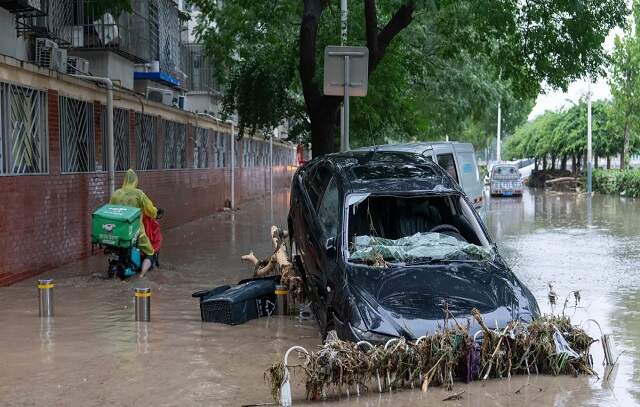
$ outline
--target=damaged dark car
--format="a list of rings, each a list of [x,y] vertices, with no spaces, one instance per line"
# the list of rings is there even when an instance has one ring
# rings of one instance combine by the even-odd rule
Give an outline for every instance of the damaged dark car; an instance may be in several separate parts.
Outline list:
[[[442,328],[445,323],[469,324],[470,333],[479,329],[471,315],[471,310],[477,308],[486,320],[503,328],[511,320],[531,321],[539,315],[538,305],[531,293],[519,280],[500,257],[481,220],[459,186],[438,166],[422,157],[409,153],[373,151],[331,154],[312,160],[298,170],[293,179],[288,221],[292,250],[304,280],[306,293],[310,300],[323,334],[334,329],[342,340],[364,340],[379,343],[395,337],[404,337],[411,341]]]

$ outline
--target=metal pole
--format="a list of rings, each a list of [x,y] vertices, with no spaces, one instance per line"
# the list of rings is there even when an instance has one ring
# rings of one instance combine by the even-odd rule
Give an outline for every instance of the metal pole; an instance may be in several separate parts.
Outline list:
[[[235,124],[231,123],[231,210],[235,209],[235,144],[234,125]]]
[[[278,130],[279,129],[275,128],[272,136],[269,141],[269,155],[270,177],[270,192],[272,195],[273,191],[273,138],[278,136]]]
[[[347,0],[341,0],[341,45],[345,45],[347,41],[347,23],[348,15]],[[341,106],[340,117],[341,121],[340,125],[341,133],[341,151],[344,151],[345,139],[345,115],[344,106],[345,105]]]
[[[501,101],[498,102],[497,127],[497,153],[496,158],[497,162],[501,162]]]
[[[115,188],[114,144],[113,123],[113,84],[110,78],[84,75],[71,75],[73,76],[82,79],[100,83],[106,86],[107,92],[106,98],[107,110],[107,164],[109,183],[109,198],[113,195]]]
[[[141,322],[150,322],[150,303],[151,293],[150,288],[134,288],[135,314],[135,320]]]
[[[43,279],[39,280],[37,286],[39,295],[38,299],[39,307],[39,317],[52,317],[54,314],[53,296],[53,292],[54,284],[52,279]]]
[[[349,96],[350,74],[350,58],[347,54],[345,57],[344,70],[345,68],[344,77],[344,133],[343,146],[342,151],[347,151],[350,149],[349,130]]]
[[[593,161],[592,152],[592,110],[591,87],[591,80],[592,79],[588,78],[588,98],[587,96],[588,104],[587,133],[587,185],[587,190],[588,194],[592,194],[592,159]]]

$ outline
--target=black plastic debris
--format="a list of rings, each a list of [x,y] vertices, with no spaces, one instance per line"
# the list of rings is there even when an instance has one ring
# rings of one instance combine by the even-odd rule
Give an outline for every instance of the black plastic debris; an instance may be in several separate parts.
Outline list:
[[[193,293],[191,297],[200,298],[201,318],[203,322],[215,322],[233,325],[242,324],[248,320],[270,316],[275,313],[276,305],[275,289],[280,277],[267,277],[262,278],[243,280],[233,287],[226,285],[209,290],[204,290]]]

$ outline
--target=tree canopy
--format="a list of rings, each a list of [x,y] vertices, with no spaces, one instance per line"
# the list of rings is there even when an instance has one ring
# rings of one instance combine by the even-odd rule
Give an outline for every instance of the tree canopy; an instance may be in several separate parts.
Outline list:
[[[624,2],[617,0],[531,0],[524,2],[516,0],[353,0],[349,2],[348,45],[366,45],[370,48],[368,97],[352,99],[351,134],[355,145],[411,139],[468,138],[482,145],[495,131],[495,111],[498,100],[502,100],[507,130],[523,121],[543,82],[553,87],[562,88],[584,74],[599,75],[606,57],[601,45],[611,28],[623,24],[627,11]],[[276,126],[284,120],[289,120],[292,135],[311,135],[314,154],[336,150],[341,98],[321,95],[323,49],[326,45],[340,44],[339,2],[326,0],[283,0],[272,2],[241,0],[207,0],[190,0],[203,11],[199,18],[197,32],[218,67],[219,80],[226,84],[224,105],[227,113],[238,111],[240,132],[252,132]]]

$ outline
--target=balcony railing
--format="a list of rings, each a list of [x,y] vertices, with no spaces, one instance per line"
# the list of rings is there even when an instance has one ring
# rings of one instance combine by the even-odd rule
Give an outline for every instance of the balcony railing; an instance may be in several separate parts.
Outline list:
[[[132,11],[115,14],[108,11],[103,13],[99,6],[100,0],[75,0],[75,23],[73,27],[72,48],[108,50],[119,54],[137,63],[148,62],[157,59],[152,39],[157,35],[157,25],[150,20],[153,14],[150,10],[150,4],[155,0],[132,0]]]

